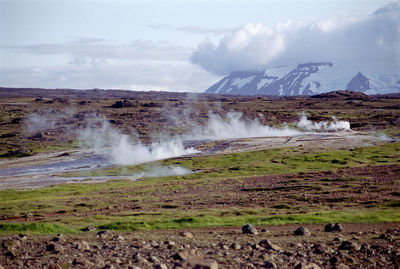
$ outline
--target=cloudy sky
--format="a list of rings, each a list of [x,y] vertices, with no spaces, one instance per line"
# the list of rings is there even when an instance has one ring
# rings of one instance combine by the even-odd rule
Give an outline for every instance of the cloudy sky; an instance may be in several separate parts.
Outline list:
[[[224,76],[235,70],[261,70],[267,67],[311,61],[346,61],[394,73],[400,73],[400,1],[385,0],[171,0],[28,0],[0,0],[0,86],[18,87],[69,88],[85,89],[96,88],[110,89],[157,90],[201,92]]]

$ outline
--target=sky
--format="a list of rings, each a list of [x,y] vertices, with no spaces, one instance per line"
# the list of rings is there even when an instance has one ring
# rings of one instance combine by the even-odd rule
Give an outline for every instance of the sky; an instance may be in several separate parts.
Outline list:
[[[245,70],[259,71],[268,67],[314,61],[346,61],[389,72],[400,73],[400,1],[386,0],[169,0],[29,0],[0,0],[0,87],[31,87],[50,88],[152,90],[198,92],[203,91],[232,71]]]

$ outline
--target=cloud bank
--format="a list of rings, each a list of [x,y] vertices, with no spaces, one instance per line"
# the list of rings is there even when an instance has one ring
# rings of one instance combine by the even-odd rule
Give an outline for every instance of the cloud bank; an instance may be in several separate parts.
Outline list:
[[[278,23],[274,29],[260,23],[255,24],[250,23],[224,36],[217,45],[209,41],[203,41],[191,55],[191,61],[211,73],[218,75],[225,75],[233,71],[242,70],[262,70],[269,66],[293,64],[304,62],[329,61],[335,62],[344,61],[394,73],[400,73],[400,1],[396,1],[367,16],[354,18],[335,18],[308,24],[299,22]]]
[[[80,37],[69,42],[59,43],[50,43],[0,47],[0,49],[32,57],[37,57],[34,66],[12,67],[6,67],[0,68],[0,85],[4,86],[21,87],[70,88],[88,89],[93,88],[117,88],[139,90],[193,91],[202,90],[215,82],[216,78],[188,61],[192,49],[163,41],[156,41],[137,40],[127,44],[119,44],[102,39]],[[60,55],[65,57],[67,63],[63,64],[40,65],[43,61],[43,57],[59,57]]]

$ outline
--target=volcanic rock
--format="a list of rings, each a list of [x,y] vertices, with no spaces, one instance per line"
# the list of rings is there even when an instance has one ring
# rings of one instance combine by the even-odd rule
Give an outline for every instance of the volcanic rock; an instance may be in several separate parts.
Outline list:
[[[124,99],[124,100],[120,101],[122,100],[117,101],[112,105],[110,106],[113,108],[117,108],[130,107],[139,105],[137,103],[133,103],[129,101]]]
[[[281,251],[282,249],[278,246],[274,244],[273,244],[267,240],[265,239],[266,240],[261,240],[259,243],[259,245],[263,247],[268,250]]]
[[[88,243],[89,242],[83,241],[79,242],[78,242],[75,247],[76,249],[81,250],[90,250],[90,247]]]
[[[258,233],[256,229],[253,225],[249,224],[247,224],[243,226],[242,229],[242,233],[245,234],[252,234],[257,235]]]
[[[87,231],[96,231],[96,227],[92,226],[88,226],[87,229]]]
[[[47,251],[58,253],[63,253],[64,249],[60,244],[54,243],[50,243],[46,248]]]
[[[278,268],[276,264],[272,261],[273,262],[269,261],[266,261],[264,264],[264,268]]]
[[[300,263],[296,265],[295,268],[296,269],[320,269],[320,266],[316,265],[318,264],[312,263]]]
[[[358,250],[361,248],[358,245],[350,241],[343,241],[341,245],[337,248],[340,250]]]
[[[99,236],[100,238],[104,238],[103,239],[111,237],[112,233],[111,232],[107,230],[104,230],[99,232],[98,231],[97,236]]]
[[[292,233],[296,236],[311,236],[311,234],[307,228],[303,227],[300,227],[298,228]]]
[[[326,225],[324,230],[326,231],[324,232],[339,232],[343,231],[342,226],[340,224],[336,223],[334,224],[328,224]]]
[[[179,235],[183,237],[189,238],[193,238],[193,234],[189,232],[183,231],[185,232],[181,232]]]
[[[153,267],[156,269],[168,269],[167,265],[165,264],[158,264]]]

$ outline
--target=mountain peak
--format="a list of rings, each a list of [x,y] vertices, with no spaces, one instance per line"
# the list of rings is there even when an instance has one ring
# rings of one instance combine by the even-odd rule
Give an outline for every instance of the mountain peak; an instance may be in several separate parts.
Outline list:
[[[371,87],[371,86],[368,78],[364,76],[361,72],[358,72],[356,76],[352,78],[352,79],[347,85],[347,89],[352,90],[350,91],[364,92],[372,88]]]
[[[352,91],[368,93],[379,93],[400,92],[400,74],[391,75],[385,74],[372,74],[365,75],[359,70],[348,65],[340,65],[329,62],[312,62],[295,65],[285,65],[272,68],[268,68],[262,71],[239,71],[233,72],[216,83],[206,90],[206,93],[228,94],[251,95],[279,95],[283,96],[304,95],[313,95],[321,93],[347,89]]]

